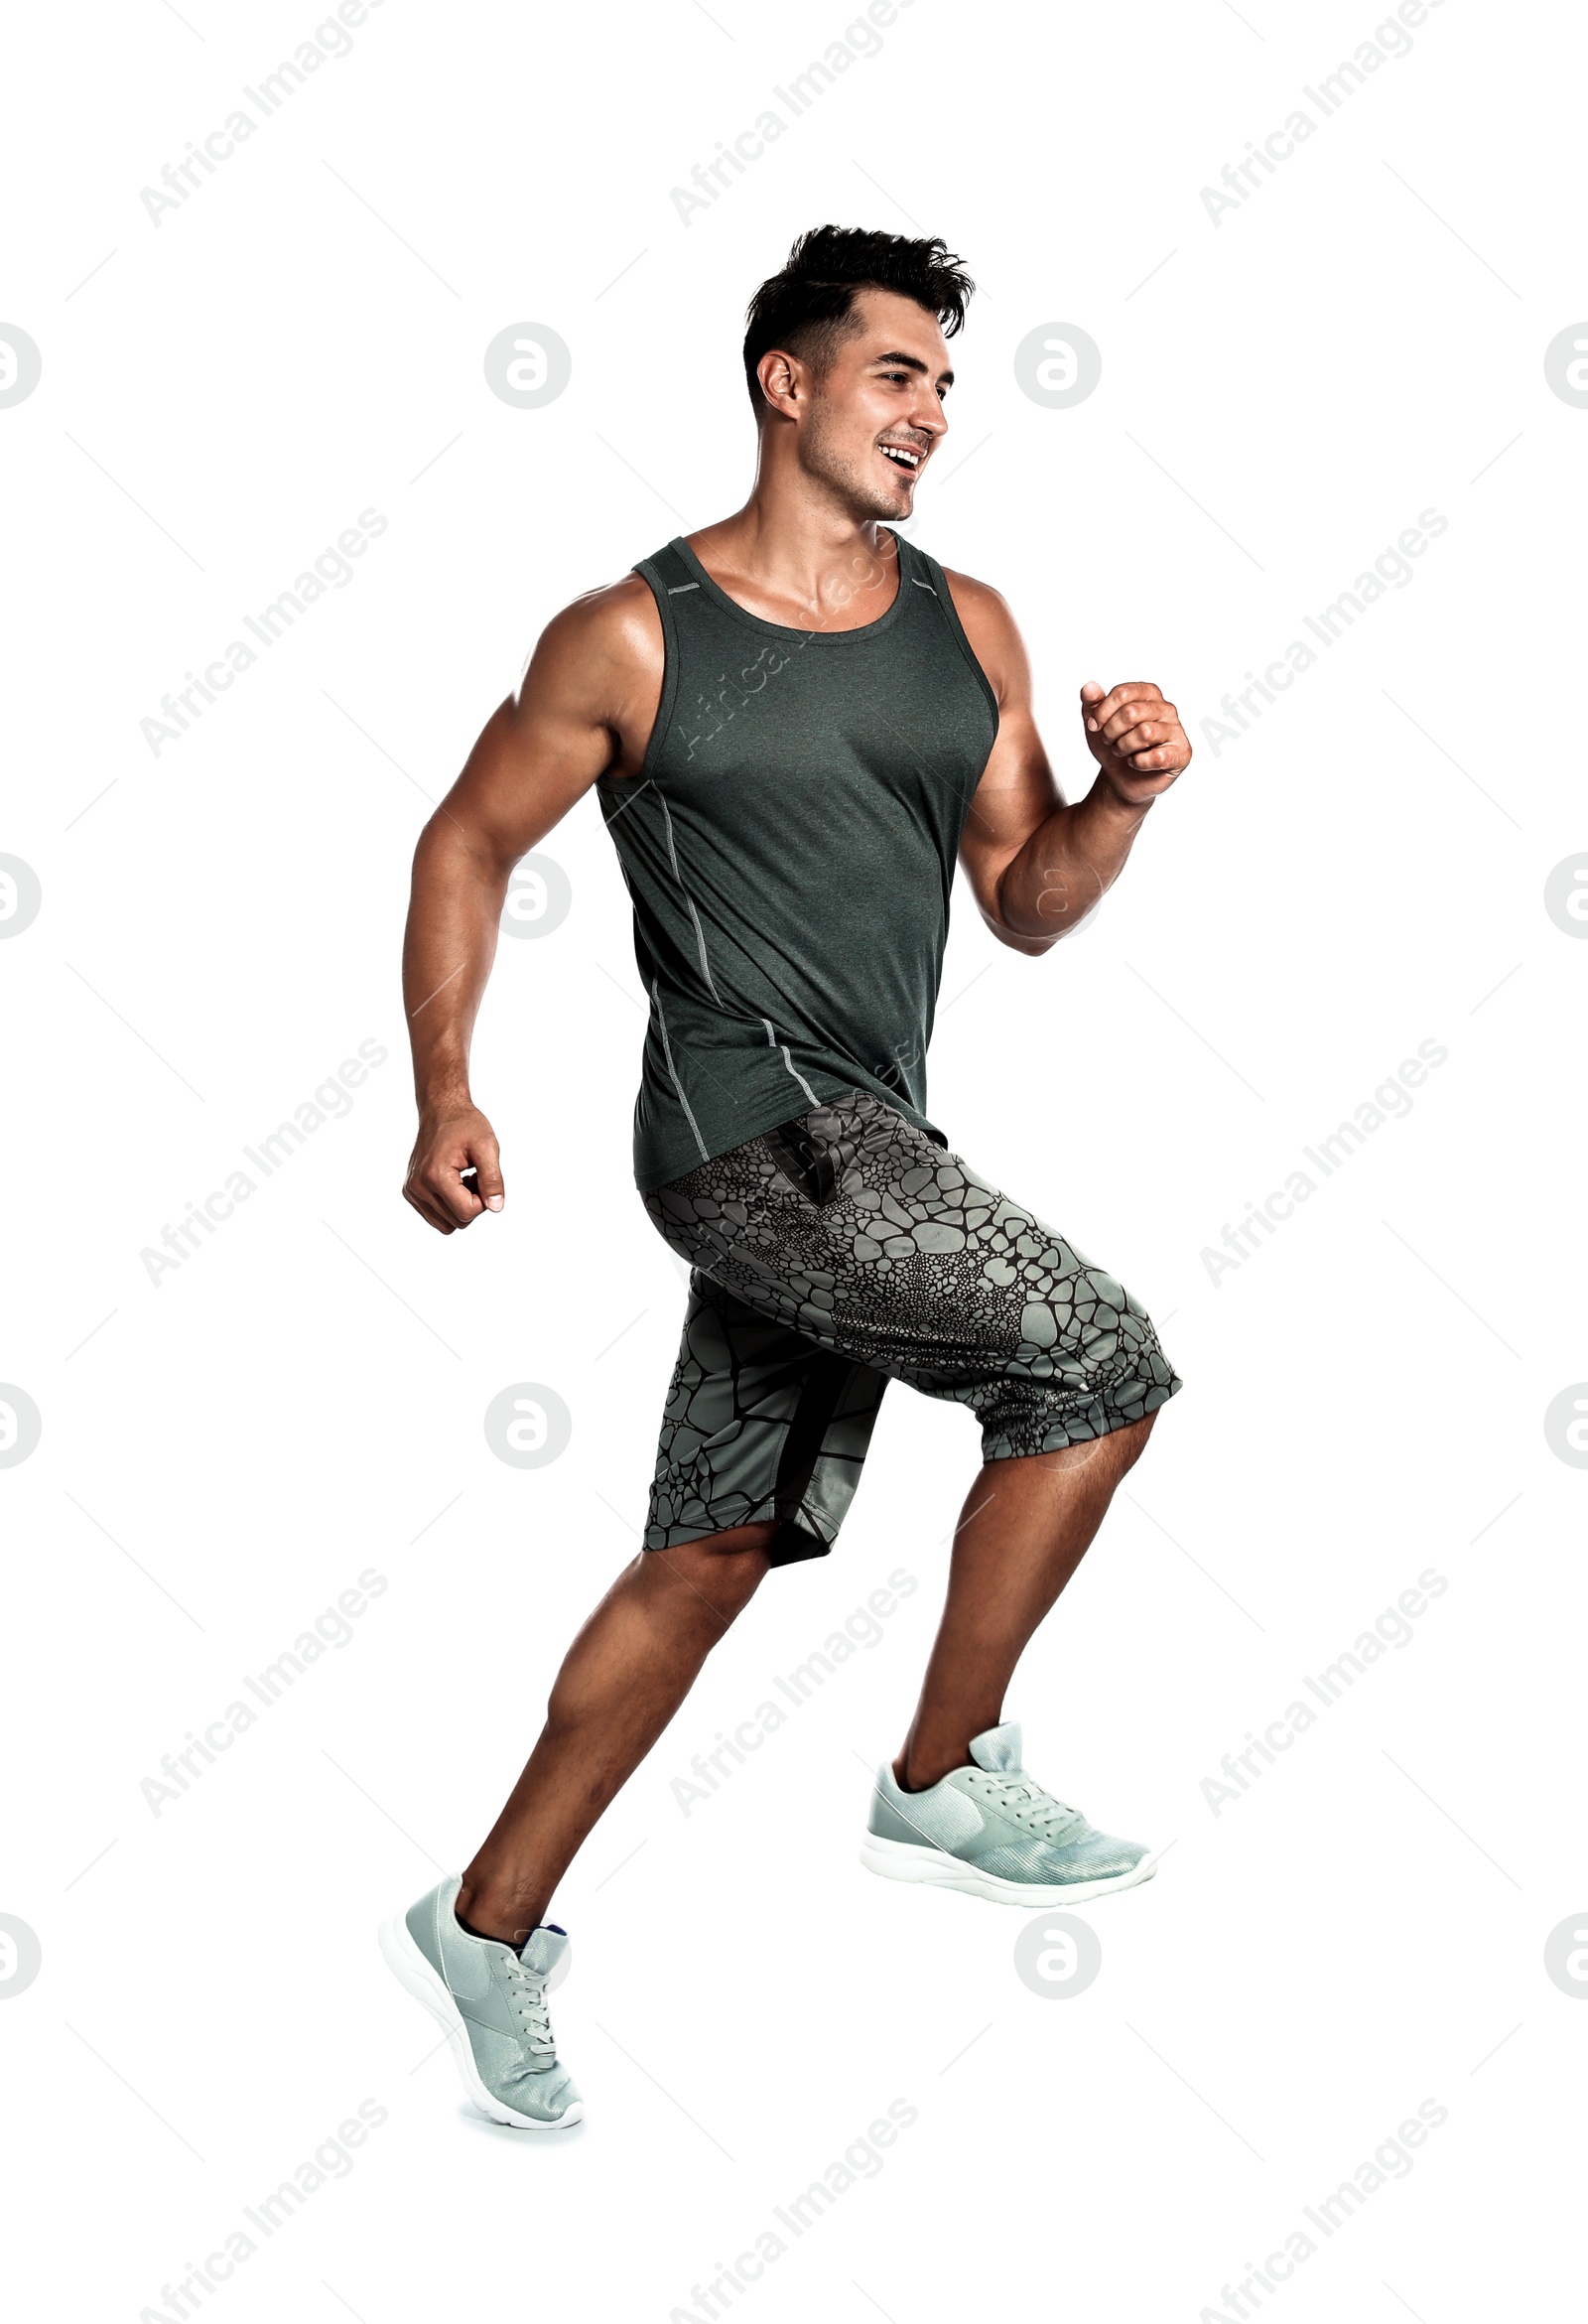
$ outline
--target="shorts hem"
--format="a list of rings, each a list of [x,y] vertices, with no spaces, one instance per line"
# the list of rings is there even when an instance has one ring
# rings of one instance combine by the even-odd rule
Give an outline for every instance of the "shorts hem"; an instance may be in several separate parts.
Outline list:
[[[1185,1384],[1177,1374],[1166,1384],[1152,1383],[1126,1411],[1113,1401],[1095,1400],[1088,1413],[1050,1421],[1044,1429],[1022,1432],[1020,1441],[1013,1440],[1005,1430],[991,1439],[984,1435],[984,1465],[1003,1459],[1037,1456],[1079,1443],[1096,1441],[1160,1410]]]
[[[648,1525],[642,1552],[652,1553],[712,1538],[717,1533],[774,1521],[779,1526],[768,1551],[768,1570],[828,1556],[834,1548],[836,1534],[831,1540],[803,1521],[779,1515],[775,1507],[762,1503],[746,1515],[734,1518],[729,1525],[681,1521],[664,1529],[665,1539],[652,1542],[648,1536],[659,1528]]]

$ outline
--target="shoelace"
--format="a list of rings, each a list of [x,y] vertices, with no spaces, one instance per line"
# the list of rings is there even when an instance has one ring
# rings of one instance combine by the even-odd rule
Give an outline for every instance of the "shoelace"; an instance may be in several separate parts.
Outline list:
[[[1084,1821],[1079,1812],[1049,1794],[1025,1774],[1017,1772],[1003,1775],[983,1774],[980,1783],[994,1805],[1014,1816],[1016,1820],[1033,1828],[1044,1841],[1055,1842],[1076,1825]]]
[[[528,2047],[538,2052],[555,2055],[555,2043],[550,2024],[545,1977],[527,1970],[519,1960],[509,1964],[507,1972],[519,2014],[529,2022]]]

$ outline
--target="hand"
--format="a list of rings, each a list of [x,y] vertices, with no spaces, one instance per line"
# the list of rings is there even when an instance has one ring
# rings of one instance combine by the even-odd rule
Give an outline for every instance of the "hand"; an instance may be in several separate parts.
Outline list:
[[[468,1224],[485,1210],[500,1211],[505,1200],[497,1141],[488,1121],[475,1107],[464,1105],[440,1114],[423,1116],[403,1189],[404,1198],[437,1230],[447,1235]],[[472,1179],[463,1174],[472,1168]]]
[[[1087,743],[1109,784],[1124,804],[1142,807],[1168,788],[1189,763],[1192,751],[1173,704],[1165,702],[1158,687],[1148,681],[1120,684],[1107,692],[1094,680],[1080,689]]]

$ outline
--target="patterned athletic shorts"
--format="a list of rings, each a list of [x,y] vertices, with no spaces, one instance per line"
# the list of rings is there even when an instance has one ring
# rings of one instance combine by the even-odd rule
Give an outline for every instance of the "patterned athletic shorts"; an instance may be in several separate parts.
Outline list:
[[[887,1379],[969,1406],[982,1424],[984,1460],[1037,1454],[1103,1435],[1154,1411],[1181,1388],[1147,1314],[1121,1285],[874,1096],[857,1090],[786,1123],[643,1197],[654,1225],[694,1271],[682,1341],[664,1412],[644,1547],[667,1548],[730,1527],[781,1519],[773,1566],[827,1554],[854,1494]]]

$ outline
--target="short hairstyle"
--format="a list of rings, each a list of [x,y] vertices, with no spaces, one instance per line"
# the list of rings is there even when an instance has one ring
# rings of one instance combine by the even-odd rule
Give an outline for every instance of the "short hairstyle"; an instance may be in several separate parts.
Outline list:
[[[975,286],[962,260],[939,237],[916,238],[824,224],[797,237],[781,270],[760,285],[747,308],[743,357],[747,388],[758,417],[765,404],[755,370],[763,353],[779,346],[823,372],[831,365],[841,342],[860,327],[852,320],[856,294],[862,289],[878,289],[910,298],[937,319],[947,338],[959,333]]]

